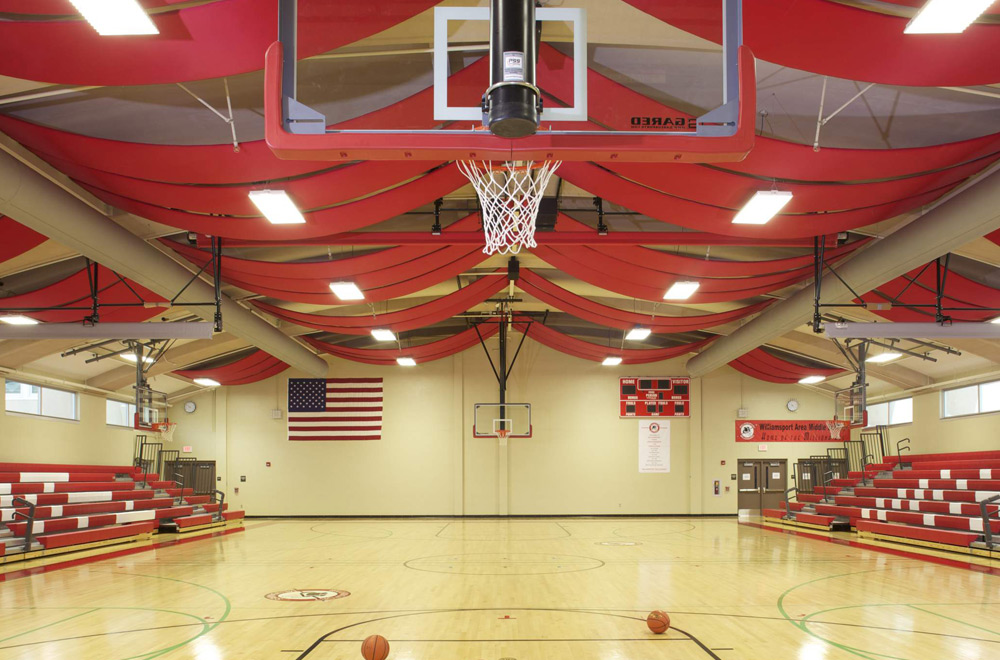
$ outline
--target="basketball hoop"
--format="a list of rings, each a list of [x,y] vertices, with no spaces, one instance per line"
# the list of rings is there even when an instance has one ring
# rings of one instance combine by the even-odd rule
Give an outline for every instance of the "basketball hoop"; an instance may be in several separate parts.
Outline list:
[[[470,181],[475,189],[480,202],[486,243],[483,252],[487,254],[517,254],[522,247],[537,247],[534,237],[539,205],[552,174],[561,165],[561,161],[547,161],[538,162],[530,161],[505,162],[501,166],[489,161],[457,161],[458,168]]]
[[[511,431],[510,429],[498,429],[494,431],[494,432],[499,441],[499,446],[503,447],[507,446],[507,442],[510,435]]]
[[[831,440],[834,439],[840,440],[841,434],[845,424],[836,419],[825,422],[830,432]]]
[[[160,440],[167,442],[172,442],[174,432],[178,423],[166,421],[164,422],[154,424],[153,428],[154,432],[158,434]]]

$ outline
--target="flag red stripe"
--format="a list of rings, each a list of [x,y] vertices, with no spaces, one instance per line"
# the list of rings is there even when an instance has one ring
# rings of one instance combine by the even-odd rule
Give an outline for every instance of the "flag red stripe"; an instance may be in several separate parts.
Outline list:
[[[382,427],[381,425],[376,425],[372,426],[366,425],[359,425],[357,426],[311,426],[307,427],[293,426],[289,428],[289,432],[306,431],[380,431]]]
[[[360,416],[338,417],[334,416],[314,417],[309,417],[289,416],[289,422],[301,424],[306,423],[329,422],[362,422],[381,421],[381,415],[373,415],[369,416]]]
[[[298,437],[293,436],[288,439],[294,441],[333,441],[337,440],[352,441],[380,440],[382,436],[320,436]]]
[[[383,378],[327,378],[325,382],[330,383],[381,383]]]

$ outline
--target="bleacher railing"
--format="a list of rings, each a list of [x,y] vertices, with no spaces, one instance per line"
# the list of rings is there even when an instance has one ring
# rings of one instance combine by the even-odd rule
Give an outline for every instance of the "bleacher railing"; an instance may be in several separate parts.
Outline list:
[[[994,545],[991,525],[991,516],[997,516],[1000,520],[1000,509],[990,515],[988,505],[994,502],[1000,501],[1000,495],[995,495],[979,502],[980,506],[980,512],[983,524],[984,537],[987,549],[992,550],[997,546],[1000,546],[1000,543]]]
[[[798,487],[787,488],[784,492],[785,512],[786,518],[795,518],[792,514],[792,510],[790,506],[790,494],[794,493],[798,496]]]
[[[864,454],[873,456],[876,460],[874,462],[881,462],[888,453],[889,431],[887,425],[878,425],[869,429],[862,430],[860,434],[861,441],[864,443]]]
[[[896,446],[897,463],[895,467],[896,469],[900,469],[902,465],[901,455],[902,451],[911,451],[910,443],[910,439],[908,437],[901,440],[897,441]]]
[[[12,504],[20,505],[29,509],[27,514],[15,510],[12,517],[24,519],[26,522],[26,526],[24,552],[30,552],[33,539],[33,526],[35,519],[35,511],[36,505],[21,497],[16,496],[12,498]]]
[[[225,493],[220,490],[214,490],[212,494],[213,496],[213,501],[219,505],[213,517],[215,521],[223,521],[223,513],[225,498]]]

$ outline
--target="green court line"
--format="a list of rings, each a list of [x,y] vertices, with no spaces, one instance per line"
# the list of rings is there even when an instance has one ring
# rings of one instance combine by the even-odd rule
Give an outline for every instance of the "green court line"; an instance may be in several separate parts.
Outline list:
[[[40,626],[36,628],[12,635],[8,637],[0,639],[0,643],[50,627],[85,615],[96,611],[100,608],[94,608],[89,610]],[[72,608],[76,610],[81,608]]]
[[[922,608],[915,605],[909,605],[907,607],[936,616],[970,627],[977,629],[990,634],[1000,636],[1000,632],[981,627],[974,624],[928,610]]]

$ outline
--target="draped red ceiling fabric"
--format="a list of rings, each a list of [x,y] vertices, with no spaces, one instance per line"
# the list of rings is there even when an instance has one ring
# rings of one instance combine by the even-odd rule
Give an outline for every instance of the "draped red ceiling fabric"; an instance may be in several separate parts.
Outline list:
[[[1000,82],[1000,24],[974,24],[961,35],[911,35],[903,33],[909,18],[888,15],[852,6],[839,0],[743,0],[744,43],[750,47],[758,58],[783,66],[840,78],[893,85],[922,86],[974,86]],[[717,0],[624,0],[629,4],[669,24],[708,40],[721,43],[722,3]]]
[[[456,189],[465,181],[452,166],[424,174],[431,163],[354,163],[317,169],[317,162],[277,161],[261,142],[246,143],[237,155],[228,145],[206,146],[141,145],[83,137],[0,117],[0,127],[58,166],[64,166],[80,183],[108,202],[172,226],[236,238],[311,238],[370,225]],[[564,163],[559,175],[593,193],[666,222],[729,235],[769,237],[804,237],[856,228],[905,212],[934,199],[1000,156],[1000,134],[961,142],[914,149],[874,150],[822,149],[818,154],[809,147],[762,137],[746,161],[721,167],[677,164],[653,164],[637,167],[627,164]],[[229,214],[238,211],[253,213],[245,196],[252,182],[280,176],[300,177],[280,183],[306,211],[308,225],[277,228],[258,218],[212,218],[184,211]],[[593,95],[618,100],[591,108],[594,119],[610,127],[628,130],[633,113],[672,116],[681,114],[590,70],[588,80]],[[354,128],[393,125],[412,128],[433,127],[429,89],[339,126]],[[796,196],[786,212],[764,227],[732,225],[732,216],[755,191],[774,186],[793,191]],[[567,77],[556,75],[572,62],[556,49],[544,46],[538,75],[555,97],[569,93]],[[486,62],[481,60],[452,76],[450,84],[462,98],[476,96]],[[343,203],[353,190],[367,199]],[[330,204],[342,204],[325,210],[307,211]],[[398,176],[395,189],[382,188]],[[197,185],[224,182],[227,186]]]
[[[936,310],[932,307],[906,308],[905,305],[934,305],[936,300],[936,273],[933,265],[926,269],[914,269],[905,276],[896,278],[861,296],[860,301],[871,303],[892,303],[893,307],[887,310],[871,310],[876,314],[894,322],[929,322],[934,320]],[[1000,316],[1000,290],[977,282],[953,272],[948,272],[945,278],[944,296],[942,300],[942,307],[965,307],[971,309],[959,311],[943,311],[944,315],[957,321],[976,322],[988,321]]]
[[[30,229],[8,217],[0,216],[0,263],[20,255],[28,251],[46,241],[47,237]]]
[[[537,322],[529,324],[522,322],[515,322],[514,327],[529,338],[550,348],[571,356],[599,362],[610,356],[622,357],[622,364],[642,364],[666,360],[678,357],[687,353],[696,351],[713,341],[714,337],[699,341],[672,347],[652,349],[624,349],[617,347],[608,347],[572,337],[550,327]]]
[[[475,328],[470,328],[447,338],[416,346],[386,349],[362,349],[339,346],[325,342],[309,336],[304,337],[305,341],[316,348],[328,354],[352,361],[375,365],[394,365],[398,357],[412,357],[418,364],[428,362],[450,356],[471,348],[480,342],[480,335],[484,340],[498,333],[499,324],[481,324],[478,334]]]
[[[1000,230],[997,230],[986,236],[987,239],[996,244],[1000,246]]]
[[[609,327],[625,330],[638,326],[649,328],[655,333],[687,332],[713,327],[741,319],[763,310],[773,301],[767,301],[720,313],[679,317],[657,316],[626,311],[600,304],[562,288],[529,269],[522,269],[517,286],[525,292],[541,301],[575,317]]]
[[[257,350],[244,357],[224,366],[206,369],[195,369],[177,370],[172,372],[180,376],[192,379],[199,378],[208,378],[214,380],[224,386],[239,385],[254,383],[269,378],[282,372],[288,368],[287,364],[261,350]]]
[[[808,376],[819,376],[830,377],[843,373],[843,369],[805,367],[777,357],[760,348],[756,348],[729,363],[729,365],[744,374],[760,380],[774,383],[789,384],[795,383]]]
[[[84,269],[64,279],[37,290],[18,295],[0,299],[0,310],[15,308],[32,308],[62,306],[91,306],[90,286],[87,270]],[[121,303],[162,302],[163,298],[134,282],[127,280],[128,286],[107,268],[98,266],[99,300],[100,304]],[[101,322],[141,322],[162,313],[162,309],[138,307],[103,307],[99,310]],[[78,322],[90,314],[89,310],[58,310],[39,312],[19,312],[33,319],[44,322]],[[136,297],[137,292],[142,300]]]
[[[397,333],[433,325],[465,311],[483,302],[507,286],[507,278],[499,276],[487,276],[457,291],[427,303],[396,311],[364,316],[335,316],[297,312],[261,302],[253,302],[256,307],[285,321],[327,332],[344,334],[365,335],[375,328],[387,328]]]
[[[273,0],[219,0],[200,5],[150,15],[160,34],[128,37],[101,37],[85,20],[32,20],[32,14],[48,13],[52,7],[34,0],[22,2],[5,1],[6,10],[27,14],[23,20],[0,21],[0,75],[60,84],[107,86],[163,84],[232,76],[262,69],[264,52],[277,36],[277,2]],[[368,3],[298,0],[298,57],[306,58],[346,45],[387,29],[432,7],[437,0],[382,0]],[[172,4],[162,0],[144,1],[147,9]],[[59,2],[60,14],[73,13],[69,3]]]

